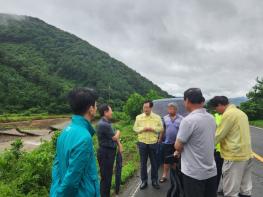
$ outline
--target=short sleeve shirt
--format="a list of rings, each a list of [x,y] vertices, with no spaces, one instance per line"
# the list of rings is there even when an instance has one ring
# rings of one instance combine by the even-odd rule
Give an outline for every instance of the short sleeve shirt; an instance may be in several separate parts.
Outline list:
[[[165,134],[164,143],[167,144],[174,144],[176,140],[176,139],[180,124],[183,118],[181,115],[177,114],[174,120],[173,121],[170,115],[168,115],[164,116],[163,120],[165,129]]]
[[[115,131],[112,126],[111,122],[110,122],[104,118],[101,118],[98,123],[97,126],[97,134],[99,143],[99,147],[112,148],[114,149],[117,146],[115,141],[112,140],[112,138],[115,134]]]
[[[204,108],[202,108],[193,111],[186,117],[181,122],[177,137],[184,145],[184,148],[181,156],[182,172],[186,175],[195,179],[200,180],[205,180],[217,175],[217,171],[216,166],[214,159],[214,145],[215,139],[216,125],[213,116],[207,112]]]

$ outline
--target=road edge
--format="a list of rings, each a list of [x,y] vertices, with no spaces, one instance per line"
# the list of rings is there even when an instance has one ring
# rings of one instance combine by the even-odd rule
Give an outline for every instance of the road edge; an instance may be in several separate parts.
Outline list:
[[[252,127],[258,129],[263,130],[263,128],[262,128],[255,126],[250,125],[250,127]]]

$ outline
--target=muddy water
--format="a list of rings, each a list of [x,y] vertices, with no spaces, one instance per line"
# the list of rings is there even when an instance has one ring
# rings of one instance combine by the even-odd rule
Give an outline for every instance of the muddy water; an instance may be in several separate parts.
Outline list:
[[[41,144],[43,140],[51,140],[53,133],[52,131],[50,134],[50,130],[49,127],[52,126],[57,127],[61,127],[65,126],[69,122],[69,118],[61,118],[57,119],[52,119],[40,120],[26,121],[18,122],[6,123],[2,123],[0,124],[0,128],[18,128],[33,132],[41,136],[31,136],[27,135],[23,137],[18,136],[2,135],[0,133],[0,152],[4,151],[6,149],[10,148],[11,144],[14,140],[18,138],[22,139],[24,146],[23,150],[29,151],[33,150]]]
[[[47,128],[52,125],[63,123],[70,120],[68,119],[70,118],[58,118],[54,119],[50,119],[38,120],[26,121],[14,122],[4,123],[0,123],[0,129],[9,128],[18,128],[16,127],[23,128],[35,128],[42,129]]]

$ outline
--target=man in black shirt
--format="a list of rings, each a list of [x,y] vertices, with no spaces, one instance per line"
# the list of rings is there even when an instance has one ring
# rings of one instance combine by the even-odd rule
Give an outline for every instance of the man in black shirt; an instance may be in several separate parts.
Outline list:
[[[112,110],[110,106],[105,104],[104,104],[99,107],[99,111],[101,118],[98,123],[97,126],[97,134],[99,143],[98,156],[97,154],[101,177],[100,187],[101,197],[109,197],[110,195],[111,183],[112,179],[114,160],[115,162],[116,150],[118,146],[118,151],[122,152],[122,146],[119,139],[120,137],[120,132],[119,130],[115,131],[112,126],[111,122],[110,122],[112,118]]]

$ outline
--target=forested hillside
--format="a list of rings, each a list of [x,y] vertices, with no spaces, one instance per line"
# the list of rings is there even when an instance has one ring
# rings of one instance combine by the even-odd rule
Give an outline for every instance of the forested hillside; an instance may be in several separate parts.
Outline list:
[[[106,53],[91,45],[87,42],[73,35],[48,24],[36,18],[4,14],[0,14],[0,113],[15,113],[27,110],[33,113],[47,112],[50,113],[68,113],[68,108],[66,98],[68,91],[74,87],[79,86],[84,86],[96,89],[101,97],[101,100],[108,101],[116,106],[121,106],[131,93],[135,92],[144,95],[150,90],[154,90],[160,95],[165,97],[169,95],[151,82],[121,62],[111,57]]]

